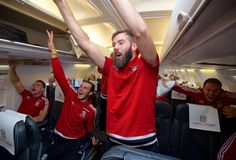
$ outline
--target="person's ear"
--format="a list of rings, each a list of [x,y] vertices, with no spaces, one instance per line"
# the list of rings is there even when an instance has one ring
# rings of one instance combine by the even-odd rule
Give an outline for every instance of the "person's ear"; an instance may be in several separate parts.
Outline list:
[[[137,49],[137,45],[134,41],[132,44],[132,51],[136,51]]]

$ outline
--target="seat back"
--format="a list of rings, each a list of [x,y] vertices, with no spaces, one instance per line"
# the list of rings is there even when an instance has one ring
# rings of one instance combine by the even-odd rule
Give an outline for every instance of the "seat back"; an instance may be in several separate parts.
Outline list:
[[[1,123],[2,121],[1,130],[1,139],[5,137],[4,143],[6,141],[5,146],[3,142],[2,144],[3,148],[7,149],[9,152],[3,149],[1,149],[1,158],[7,159],[28,160],[38,160],[40,156],[41,152],[41,144],[42,138],[40,132],[36,123],[33,119],[23,114],[15,112],[16,111],[7,110],[3,112],[1,112]],[[12,135],[12,140],[14,143],[11,142],[11,137]],[[8,155],[5,158],[4,155]],[[5,120],[2,119],[4,118]]]
[[[189,128],[189,108],[188,104],[181,104],[177,106],[177,108],[175,118],[173,122],[173,126],[171,140],[170,154],[174,156],[179,157],[182,159],[194,160],[201,159],[211,160],[216,159],[217,152],[219,148],[219,139],[220,135],[219,133],[207,131],[192,129]]]
[[[16,123],[14,127],[13,140],[14,138],[14,150],[13,154],[12,151],[10,154],[9,150],[7,150],[6,146],[0,146],[0,155],[1,159],[8,160],[10,160],[16,158],[19,160],[27,160],[28,155],[27,144],[27,133],[24,121],[20,121]],[[1,130],[1,134],[3,134],[4,134],[2,128]],[[0,135],[2,136],[4,135]]]
[[[152,152],[139,149],[122,146],[115,146],[113,147],[105,153],[103,155],[101,159],[102,160],[135,160],[133,159],[142,160],[180,160],[177,158],[173,157],[157,153]]]
[[[39,160],[42,153],[42,136],[39,129],[37,124],[32,118],[28,117],[27,116],[25,122],[27,133],[27,139],[29,154],[29,160]]]
[[[168,152],[171,137],[172,123],[171,119],[172,115],[172,109],[171,105],[165,102],[161,101],[157,101],[155,102],[156,112],[156,120],[157,136],[159,144],[159,149],[160,153],[167,154]]]
[[[52,105],[51,104],[51,109],[49,115],[49,120],[48,118],[50,128],[54,128],[58,119],[60,115],[63,104],[63,102],[58,101],[54,101]]]

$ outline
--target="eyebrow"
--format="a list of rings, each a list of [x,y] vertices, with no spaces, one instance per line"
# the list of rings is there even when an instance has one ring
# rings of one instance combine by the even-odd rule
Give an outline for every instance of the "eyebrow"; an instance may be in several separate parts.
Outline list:
[[[126,41],[123,39],[121,39],[116,42],[114,42],[113,41],[112,46],[117,43]]]

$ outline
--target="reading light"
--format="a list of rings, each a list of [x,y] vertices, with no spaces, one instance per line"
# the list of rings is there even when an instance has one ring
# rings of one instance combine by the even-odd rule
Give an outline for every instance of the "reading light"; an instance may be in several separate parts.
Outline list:
[[[0,69],[9,69],[9,65],[0,65]]]
[[[83,68],[88,68],[92,66],[89,64],[76,64],[73,66]]]
[[[186,69],[188,73],[189,72],[194,72],[196,70],[192,69]]]
[[[214,69],[200,69],[201,72],[216,72],[216,70]]]

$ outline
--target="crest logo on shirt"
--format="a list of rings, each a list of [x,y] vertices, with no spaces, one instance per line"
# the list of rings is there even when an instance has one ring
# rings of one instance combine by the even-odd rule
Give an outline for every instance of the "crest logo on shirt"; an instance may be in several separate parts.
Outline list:
[[[199,100],[198,103],[200,104],[204,104],[204,101],[203,100]]]
[[[38,100],[35,104],[36,108],[37,107],[41,104],[40,103]]]
[[[28,99],[30,99],[30,96],[25,97]]]
[[[135,71],[138,69],[138,65],[136,65],[131,69],[133,73]]]
[[[83,110],[80,114],[81,117],[84,118],[85,118],[85,117],[87,113],[87,112]]]

